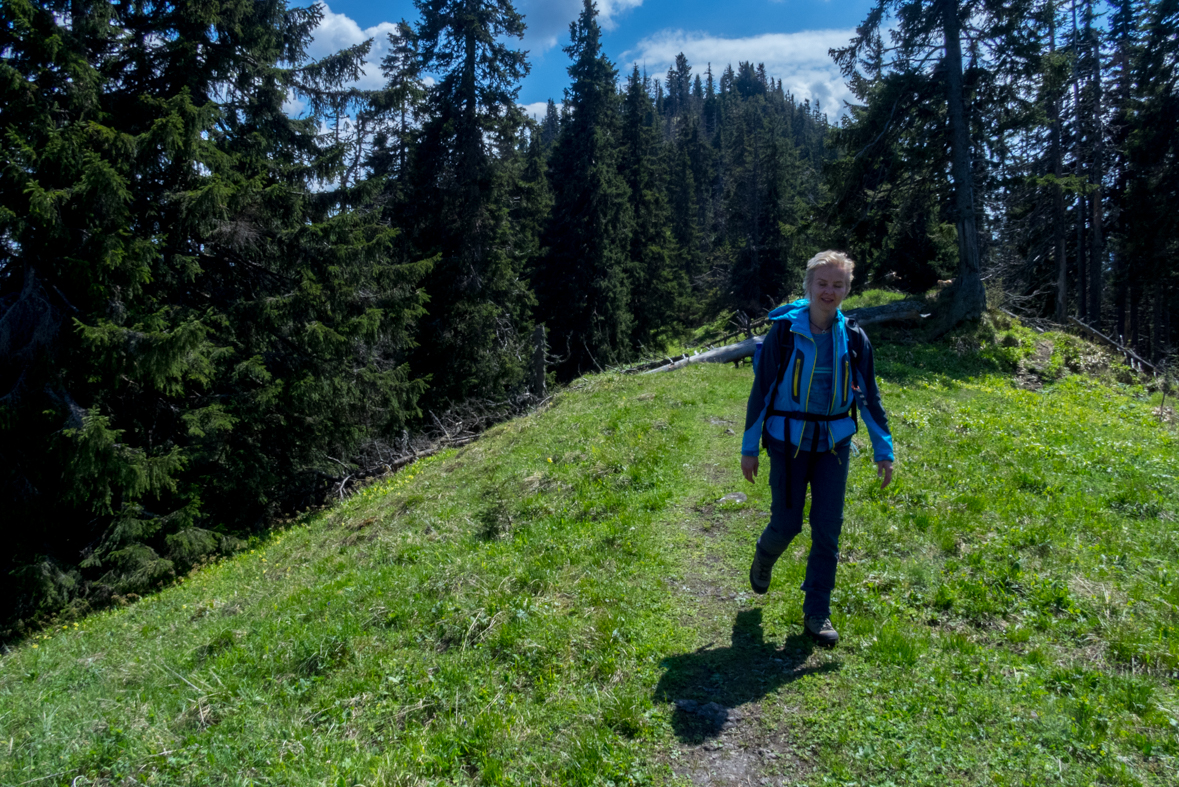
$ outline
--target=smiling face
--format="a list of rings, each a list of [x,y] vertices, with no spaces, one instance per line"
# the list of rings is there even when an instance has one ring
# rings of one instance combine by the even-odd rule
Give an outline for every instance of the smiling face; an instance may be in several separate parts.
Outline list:
[[[817,308],[823,312],[834,314],[848,294],[850,286],[850,278],[846,270],[838,265],[830,264],[813,268],[808,294],[813,308]]]

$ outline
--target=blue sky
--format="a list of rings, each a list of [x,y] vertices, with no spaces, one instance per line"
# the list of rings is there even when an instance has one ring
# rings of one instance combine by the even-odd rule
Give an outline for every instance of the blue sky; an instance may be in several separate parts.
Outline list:
[[[816,99],[833,120],[848,93],[826,50],[846,43],[873,4],[872,0],[675,0],[598,0],[604,48],[624,76],[636,62],[652,76],[663,76],[677,53],[683,50],[695,71],[701,74],[709,61],[718,75],[726,64],[746,60],[765,63],[771,77],[783,79],[784,87],[800,98]],[[560,102],[567,83],[568,58],[561,48],[568,43],[569,24],[580,12],[582,0],[516,0],[516,8],[524,15],[528,30],[519,47],[528,50],[532,71],[522,83],[518,101],[532,112],[540,111],[548,97]],[[374,36],[373,63],[380,60],[388,32],[401,17],[415,23],[417,16],[412,0],[328,0],[324,22],[317,33],[311,54],[320,55]],[[378,67],[370,65],[362,85],[376,87],[382,80]]]

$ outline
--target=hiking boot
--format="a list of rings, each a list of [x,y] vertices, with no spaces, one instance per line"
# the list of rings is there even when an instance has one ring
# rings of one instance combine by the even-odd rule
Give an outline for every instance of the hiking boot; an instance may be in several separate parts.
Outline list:
[[[807,616],[804,622],[805,633],[819,644],[829,647],[836,645],[839,640],[839,635],[830,622],[829,618],[820,616]]]
[[[753,591],[758,594],[765,594],[770,586],[774,559],[764,555],[760,549],[756,549],[750,570],[750,581]]]

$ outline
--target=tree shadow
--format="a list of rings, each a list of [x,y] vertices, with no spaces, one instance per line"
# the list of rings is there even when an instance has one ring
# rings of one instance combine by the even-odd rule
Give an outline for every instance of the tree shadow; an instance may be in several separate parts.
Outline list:
[[[998,341],[996,331],[992,328],[981,327],[976,323],[969,323],[959,326],[938,340],[933,338],[929,327],[914,328],[906,325],[888,323],[868,327],[875,356],[877,374],[891,382],[905,385],[935,377],[945,381],[966,382],[987,374],[1014,372],[994,356],[981,354],[982,340],[989,342]]]
[[[663,702],[674,701],[676,706],[672,719],[672,727],[681,743],[698,744],[715,737],[743,716],[738,706],[759,701],[782,686],[805,676],[840,670],[839,662],[810,667],[804,666],[817,645],[800,631],[787,637],[779,649],[764,640],[761,608],[738,612],[734,621],[730,646],[721,648],[703,647],[693,652],[666,657],[661,663],[665,671],[654,691],[654,700]]]

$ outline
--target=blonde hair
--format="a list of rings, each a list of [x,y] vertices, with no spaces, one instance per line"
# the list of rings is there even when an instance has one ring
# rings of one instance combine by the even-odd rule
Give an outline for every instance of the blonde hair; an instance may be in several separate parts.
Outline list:
[[[842,252],[831,250],[827,250],[818,253],[807,262],[804,282],[804,296],[810,300],[815,271],[820,267],[833,266],[840,268],[847,277],[847,287],[849,292],[854,276],[855,263],[848,255]]]

